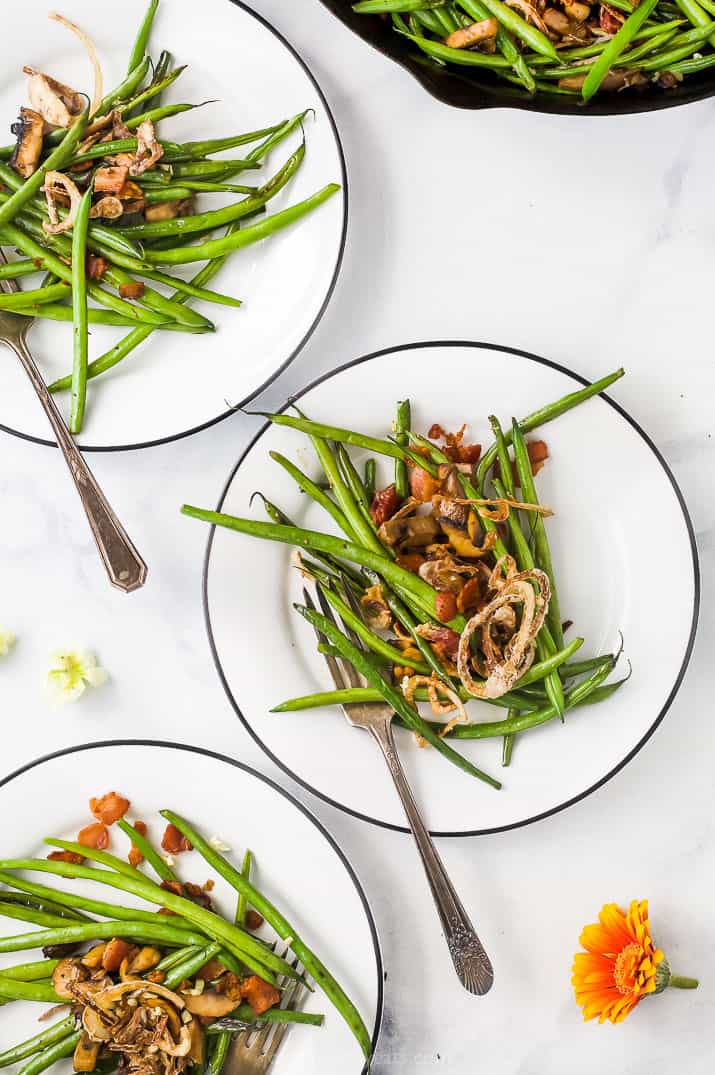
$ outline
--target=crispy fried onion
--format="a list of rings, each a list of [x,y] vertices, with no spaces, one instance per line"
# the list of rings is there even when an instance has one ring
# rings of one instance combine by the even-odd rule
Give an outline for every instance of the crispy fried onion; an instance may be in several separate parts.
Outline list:
[[[92,207],[89,214],[91,219],[103,219],[114,220],[118,219],[123,215],[124,207],[120,198],[112,195],[108,195],[99,199]]]
[[[543,33],[548,34],[548,28],[534,6],[526,0],[506,0],[508,6],[516,8],[522,13],[527,22],[531,21]]]
[[[380,585],[376,584],[368,588],[360,598],[360,606],[367,625],[373,630],[383,631],[388,630],[392,622],[392,615]]]
[[[153,167],[164,156],[164,148],[157,142],[153,121],[146,120],[137,128],[137,147],[135,157],[129,168],[130,174],[134,177],[140,176]]]
[[[457,715],[449,721],[439,730],[438,735],[442,737],[448,734],[456,724],[468,722],[468,716],[464,704],[457,693],[435,676],[417,675],[404,676],[401,686],[402,692],[409,704],[414,705],[414,698],[417,688],[426,687],[432,712],[436,716],[444,716],[457,710]],[[439,694],[445,695],[447,702],[440,701]]]
[[[511,498],[499,497],[482,499],[478,498],[457,498],[455,502],[465,505],[472,505],[478,508],[477,515],[497,523],[507,521],[511,509],[530,511],[545,517],[550,517],[554,515],[553,509],[543,505],[518,501]]]
[[[75,183],[64,174],[58,171],[50,171],[45,175],[44,190],[46,197],[49,222],[43,221],[43,228],[47,234],[54,235],[62,234],[73,227],[78,212],[81,199],[81,194]],[[56,204],[57,188],[61,188],[70,199],[70,209],[68,214],[64,219],[60,220]]]
[[[547,575],[538,568],[516,573],[512,559],[506,557],[506,578],[502,578],[503,557],[496,566],[490,580],[490,591],[496,591],[496,596],[468,621],[460,637],[457,658],[458,673],[464,687],[472,696],[480,698],[499,698],[510,690],[518,678],[527,671],[534,659],[536,636],[543,625],[550,598],[550,585]],[[470,642],[475,635],[485,661],[474,662]],[[482,681],[474,679],[471,670],[473,663],[485,677]],[[521,606],[521,615],[518,627],[515,606]]]
[[[48,18],[59,23],[76,35],[84,47],[93,69],[94,77],[94,85],[89,114],[91,118],[96,112],[103,97],[103,79],[102,72],[94,44],[81,28],[62,15],[55,13],[51,13]]]

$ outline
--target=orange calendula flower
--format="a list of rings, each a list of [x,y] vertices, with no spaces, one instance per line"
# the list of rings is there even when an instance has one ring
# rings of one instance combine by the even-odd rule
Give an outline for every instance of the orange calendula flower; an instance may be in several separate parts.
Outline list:
[[[580,937],[580,943],[586,951],[577,953],[574,958],[572,980],[577,1002],[583,1009],[584,1021],[596,1018],[602,1023],[607,1020],[615,1024],[621,1022],[645,996],[660,992],[667,987],[697,988],[697,980],[672,975],[663,952],[655,946],[651,936],[647,901],[633,900],[627,914],[615,904],[605,904],[599,915],[599,922],[585,926]]]

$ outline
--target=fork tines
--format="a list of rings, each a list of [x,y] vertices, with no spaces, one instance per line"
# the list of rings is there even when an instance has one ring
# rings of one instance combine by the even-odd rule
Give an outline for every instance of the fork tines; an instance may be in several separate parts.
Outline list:
[[[292,1024],[267,1022],[264,1027],[257,1030],[249,1027],[237,1035],[233,1040],[225,1068],[227,1075],[265,1075],[272,1064],[278,1050]],[[299,1009],[304,1002],[308,992],[307,987],[300,981],[283,977],[278,980],[278,986],[284,990],[280,1007],[284,1009],[290,1008]],[[304,970],[296,956],[289,964],[302,975]]]

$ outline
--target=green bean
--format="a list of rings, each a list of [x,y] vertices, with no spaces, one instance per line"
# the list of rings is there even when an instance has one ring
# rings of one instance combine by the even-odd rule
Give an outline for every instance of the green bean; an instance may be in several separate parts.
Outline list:
[[[18,886],[10,875],[0,875],[0,881],[19,891],[12,891],[4,890],[0,891],[0,901],[7,903],[16,903],[42,910],[58,917],[78,921],[91,921],[90,917],[75,909],[70,908],[55,899],[53,890],[49,889],[39,892],[31,891],[24,887]],[[0,973],[5,974],[5,970],[0,968]]]
[[[98,116],[106,116],[118,103],[130,100],[132,95],[144,80],[149,71],[151,65],[150,56],[144,56],[127,75],[125,79],[102,100],[97,111]]]
[[[156,922],[156,914],[152,912],[121,907],[115,904],[80,896],[51,888],[23,879],[15,879],[9,874],[0,871],[0,881],[6,884],[12,884],[19,889],[44,900],[50,897],[61,906],[78,909],[113,919],[123,919],[131,921]],[[186,931],[190,927],[183,923],[172,923],[176,928]],[[145,876],[139,872],[140,877]]]
[[[384,700],[382,693],[374,688],[352,688],[352,687],[319,692],[290,699],[271,708],[269,712],[276,713],[298,712],[318,708],[355,703],[380,702]],[[530,712],[534,709],[533,699],[521,697],[513,692],[496,699],[480,699],[483,703],[501,708],[512,708],[519,712]],[[465,703],[476,700],[461,688],[449,683],[450,688],[454,690]],[[418,688],[413,696],[419,701],[430,701],[429,693],[426,688]],[[342,656],[335,647],[322,645],[321,651],[333,656]],[[443,669],[440,677],[445,678]]]
[[[584,101],[589,101],[597,91],[604,79],[633,38],[634,35],[648,19],[656,7],[658,0],[641,0],[638,6],[607,44],[602,52],[590,69],[582,88],[582,96]],[[686,0],[690,3],[695,0]]]
[[[349,454],[343,445],[337,444],[336,449],[336,454],[341,474],[361,513],[365,518],[368,526],[374,532],[374,524],[370,515],[370,502],[362,480]]]
[[[294,464],[279,452],[270,451],[269,455],[271,459],[280,465],[293,479],[302,491],[318,503],[336,522],[341,529],[346,530],[348,526],[345,516],[341,508],[313,481]]]
[[[188,943],[199,944],[205,941],[201,934],[180,930],[175,927],[158,923],[154,915],[154,922],[121,920],[64,925],[25,934],[0,938],[0,952],[13,952],[61,944],[103,939],[135,937],[145,940],[184,944]],[[2,866],[7,869],[20,868],[34,869],[38,866],[15,867],[10,864],[14,861],[25,861],[30,862],[34,860],[3,860]],[[5,995],[0,987],[0,995]]]
[[[0,917],[12,918],[42,926],[55,927],[64,924],[63,918],[55,914],[36,908],[29,904],[20,905],[0,900]]]
[[[496,789],[502,787],[499,782],[479,769],[447,745],[422,718],[415,708],[408,703],[402,693],[384,680],[379,669],[364,652],[356,648],[340,630],[326,617],[314,610],[296,604],[296,610],[327,638],[341,653],[367,680],[372,687],[381,693],[383,698],[412,730],[428,741],[446,760],[450,761],[463,771],[483,781]]]
[[[33,259],[23,259],[5,264],[0,264],[0,279],[15,279],[27,275],[32,275],[42,271],[42,264]]]
[[[639,64],[639,68],[645,72],[669,70],[672,64],[689,58],[699,45],[688,43],[676,48],[671,48],[666,52],[655,56]]]
[[[538,427],[546,424],[603,391],[625,374],[625,370],[621,368],[614,372],[539,409],[519,421],[519,425],[523,435],[531,432]],[[476,474],[476,483],[479,489],[483,490],[485,477],[495,461],[497,453],[496,445],[492,445],[488,451],[482,455]],[[511,444],[511,432],[507,431],[504,435],[507,444]]]
[[[287,123],[293,123],[295,120],[289,120],[282,123],[268,127],[237,135],[222,138],[182,143],[176,150],[172,150],[168,159],[183,160],[199,160],[215,153],[224,151],[254,142],[266,137],[270,137],[284,130]]]
[[[72,284],[72,270],[62,259],[48,249],[43,247],[27,232],[12,224],[7,224],[2,229],[2,241],[6,244],[15,246],[28,256],[42,258],[47,268],[59,278],[67,283]],[[89,282],[88,287],[90,296],[98,302],[133,322],[141,322],[155,326],[162,325],[165,320],[153,311],[141,308],[102,288],[94,282]],[[62,247],[65,253],[71,249],[71,243]]]
[[[241,931],[214,913],[153,883],[138,870],[135,878],[128,873],[97,869],[72,863],[43,860],[0,860],[0,870],[26,869],[94,880],[136,895],[158,906],[163,906],[181,916],[194,927],[205,931],[207,938],[219,940],[251,967],[260,967],[256,972],[273,983],[272,971],[292,977],[296,975],[286,961],[276,956],[249,934]],[[166,939],[173,937],[180,945],[205,943],[205,938],[199,934],[161,925],[158,929],[169,930]],[[85,856],[90,850],[75,843],[48,838],[45,842],[52,846],[72,851],[78,848]],[[129,923],[139,932],[141,927],[152,928],[148,923]],[[91,849],[91,856],[115,857]],[[123,922],[117,935],[124,936],[127,932]],[[0,952],[5,942],[0,939]],[[116,932],[118,923],[113,923]]]
[[[221,945],[215,942],[211,942],[198,951],[193,953],[175,966],[167,973],[162,984],[168,989],[175,990],[184,979],[191,979],[201,968],[218,955],[221,950]]]
[[[361,1046],[364,1056],[369,1060],[372,1050],[371,1039],[359,1013],[335,979],[311,949],[306,945],[293,925],[289,923],[276,907],[257,890],[251,882],[247,879],[218,852],[214,850],[186,820],[169,810],[161,810],[162,815],[182,832],[211,867],[217,871],[236,891],[245,893],[247,900],[262,916],[276,932],[281,939],[288,942],[293,952],[343,1017]]]
[[[51,985],[43,982],[24,982],[5,979],[0,975],[0,998],[11,1000],[24,1000],[56,1004],[64,1002],[62,998],[57,994]],[[35,937],[40,933],[30,935]]]
[[[236,924],[245,928],[248,906],[248,899],[245,891],[240,891],[238,894],[235,918]],[[251,871],[253,862],[253,854],[249,848],[245,852],[241,869],[241,874],[245,881],[250,882]]]
[[[72,270],[73,346],[73,363],[70,412],[68,427],[72,434],[78,435],[82,429],[86,407],[88,354],[89,338],[88,334],[86,253],[87,233],[93,193],[93,184],[91,183],[82,197],[72,233]]]
[[[694,26],[699,27],[706,27],[713,24],[709,14],[705,11],[698,0],[676,0],[677,6]],[[712,36],[708,38],[711,45],[715,45],[715,31]]]
[[[146,52],[149,39],[160,0],[149,0],[149,4],[143,20],[140,26],[131,52],[128,69],[129,75],[142,60]]]
[[[491,737],[501,737],[528,729],[542,724],[558,716],[558,710],[551,704],[542,709],[518,715],[501,721],[455,726],[451,734],[456,739],[479,739]],[[566,693],[566,710],[572,709],[584,703],[597,687],[601,685],[613,669],[612,664],[595,672],[588,678]]]
[[[514,732],[504,735],[502,747],[502,767],[509,767],[512,759],[514,743],[516,737]],[[515,710],[510,708],[507,719],[512,721],[518,715]]]
[[[445,0],[360,0],[352,5],[353,11],[366,14],[400,12],[400,13],[418,11],[425,9],[429,10],[444,6]]]
[[[311,442],[320,462],[331,489],[346,521],[342,528],[349,538],[380,555],[390,555],[376,537],[371,523],[360,510],[357,502],[343,476],[328,442],[318,437],[311,437]]]
[[[182,181],[187,178],[196,178],[203,179],[220,177],[227,178],[242,171],[258,169],[262,167],[261,163],[242,159],[227,160],[223,159],[218,161],[203,161],[181,162],[171,165],[173,177]]]
[[[142,834],[124,818],[120,818],[117,823],[118,828],[128,836],[132,843],[142,855],[145,860],[152,868],[159,878],[164,881],[172,882],[177,880],[176,874],[157,851],[153,847],[147,838]]]
[[[247,160],[252,163],[256,163],[266,156],[271,150],[302,124],[309,110],[305,110],[291,117],[271,132],[265,132],[268,136],[248,153]]]
[[[152,83],[159,86],[171,71],[172,59],[171,53],[167,50],[162,50],[155,68]],[[146,98],[143,105],[145,105],[151,102],[155,107],[160,105],[163,94],[163,88],[159,88],[154,91],[151,96]]]
[[[40,306],[28,306],[15,311],[18,315],[63,322],[72,322],[72,307],[59,304],[47,303]],[[88,311],[88,320],[90,324],[101,324],[126,328],[132,328],[136,325],[136,321],[127,318],[110,310],[91,307]],[[191,334],[203,334],[209,330],[194,326],[179,325],[178,323],[166,321],[145,326],[149,333],[155,330],[178,332],[183,332]],[[68,376],[66,388],[70,387],[70,380]]]
[[[88,369],[88,380],[96,377],[114,367],[126,357],[151,335],[153,328],[142,326],[136,328],[104,354],[89,364]],[[191,282],[194,286],[202,286],[213,278],[225,264],[226,258],[216,259],[201,269]],[[70,387],[70,378],[66,376],[58,379],[48,386],[48,390],[53,393]],[[176,292],[173,297],[174,301],[181,303],[187,302],[189,296]]]
[[[671,65],[669,69],[673,72],[683,74],[695,73],[709,68],[715,65],[715,54],[683,61]]]
[[[162,972],[168,970],[184,960],[190,955],[202,950],[205,946],[205,941],[203,944],[187,946],[176,950],[163,957],[154,969]]]
[[[404,447],[409,443],[407,434],[411,424],[411,412],[410,399],[398,401],[395,423],[395,440],[399,446]],[[395,459],[394,478],[397,495],[403,500],[409,495],[409,483],[407,466],[403,458]]]
[[[0,1067],[5,1067],[16,1063],[66,1038],[74,1029],[75,1023],[74,1016],[70,1015],[57,1023],[12,1048],[0,1053]]]
[[[128,100],[121,103],[118,108],[121,115],[134,110],[139,105],[154,99],[161,93],[172,85],[181,75],[186,69],[187,65],[183,65],[170,71],[160,79],[154,79],[148,87]]]
[[[86,107],[67,131],[61,142],[27,180],[0,207],[0,228],[10,224],[25,205],[42,188],[48,171],[61,170],[69,160],[84,134],[88,116],[88,110]]]
[[[41,305],[47,302],[52,302],[66,298],[70,291],[69,285],[61,283],[26,291],[20,291],[8,294],[4,293],[0,294],[0,310],[17,311],[29,305]]]
[[[149,121],[156,125],[160,120],[178,115],[197,109],[211,102],[202,102],[201,104],[179,103],[155,107],[137,115],[126,119],[125,124],[129,130],[135,130],[143,123]]]
[[[325,440],[348,444],[376,454],[384,455],[396,459],[409,458],[408,451],[391,440],[373,437],[354,431],[283,413],[253,412],[267,419],[273,424],[293,428],[312,436]],[[434,476],[438,472],[426,459],[420,464]]]
[[[342,538],[293,526],[287,526],[236,517],[184,504],[181,510],[187,516],[242,533],[329,554],[372,569],[384,577],[391,584],[407,592],[423,607],[435,616],[435,591],[419,577],[405,570],[386,557]],[[453,629],[461,629],[465,623],[461,617],[449,623],[455,625]]]
[[[363,482],[368,500],[372,502],[375,494],[376,472],[376,467],[374,459],[370,458],[365,461]]]
[[[3,967],[0,973],[4,979],[16,980],[29,982],[51,978],[53,971],[59,963],[59,959],[43,959],[43,960]],[[2,1066],[4,1054],[0,1054],[0,1066]]]
[[[371,651],[386,659],[393,666],[402,666],[412,668],[417,672],[424,675],[429,675],[430,669],[424,662],[410,657],[385,641],[378,635],[370,630],[360,616],[356,615],[348,605],[330,588],[320,585],[320,589],[329,603],[336,611],[345,624],[358,636]]]
[[[474,51],[453,48],[424,37],[402,33],[402,35],[415,44],[428,55],[439,60],[451,62],[463,66],[470,66],[494,69],[502,69],[512,67],[503,56]]]
[[[233,1037],[229,1031],[215,1031],[214,1043],[210,1053],[207,1071],[209,1075],[221,1075]]]
[[[222,1034],[224,1026],[236,1031],[248,1028],[259,1027],[269,1023],[295,1023],[304,1025],[323,1026],[325,1015],[274,1007],[264,1012],[260,1016],[256,1016],[249,1004],[244,1003],[227,1016],[217,1020],[207,1028],[207,1034]]]
[[[175,191],[187,191],[179,197],[188,196],[194,193],[229,193],[256,194],[260,188],[255,186],[186,179],[180,179],[180,187],[173,187]],[[144,186],[144,190],[147,201],[151,201],[152,195],[152,185]],[[156,193],[160,193],[161,187],[157,183]]]
[[[306,143],[302,143],[275,175],[255,194],[224,208],[210,211],[192,216],[178,217],[171,220],[151,222],[124,228],[122,234],[128,237],[141,240],[172,235],[187,234],[209,228],[221,227],[244,218],[263,206],[281,190],[297,172],[304,158]]]
[[[153,250],[147,251],[145,257],[148,262],[158,264],[182,264],[212,259],[245,247],[261,240],[294,223],[321,205],[340,189],[339,184],[331,183],[310,197],[288,208],[267,217],[262,221],[236,232],[229,237],[208,241],[199,246],[158,251]]]
[[[59,1060],[72,1055],[81,1037],[81,1030],[75,1032],[49,1046],[39,1053],[20,1070],[19,1075],[38,1075],[55,1064]]]
[[[547,574],[551,585],[551,596],[547,615],[547,619],[553,639],[558,649],[563,647],[563,636],[561,616],[551,554],[543,518],[539,513],[535,513],[532,530],[535,549],[536,564]],[[539,504],[526,443],[517,420],[512,419],[512,440],[519,483],[525,500],[530,503]]]
[[[516,75],[528,92],[533,93],[536,88],[535,80],[526,59],[519,50],[509,33],[500,22],[496,34],[496,45],[511,65]],[[458,0],[459,5],[468,15],[471,20],[478,21],[491,17],[489,9],[479,0]]]

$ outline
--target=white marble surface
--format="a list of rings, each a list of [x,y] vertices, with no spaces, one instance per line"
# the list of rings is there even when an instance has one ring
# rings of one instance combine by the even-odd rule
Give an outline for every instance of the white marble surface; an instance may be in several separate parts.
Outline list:
[[[505,1075],[601,1075],[660,1075],[677,1067],[691,1075],[710,1073],[712,1036],[715,850],[712,714],[713,484],[711,312],[715,230],[711,191],[715,154],[715,108],[708,103],[643,117],[569,120],[504,112],[461,113],[434,102],[407,76],[336,24],[317,1],[256,0],[256,6],[302,50],[324,88],[344,139],[351,185],[350,235],[344,267],[333,301],[310,344],[261,401],[275,405],[318,373],[374,348],[421,338],[473,338],[508,344],[544,354],[592,378],[623,361],[630,373],[615,396],[651,434],[673,468],[693,514],[704,580],[701,625],[689,673],[665,723],[631,765],[590,799],[539,825],[497,837],[441,842],[442,853],[496,962],[497,984],[488,999],[472,999],[457,989],[409,839],[369,828],[306,796],[309,805],[329,825],[357,867],[372,900],[385,951],[387,1007],[375,1075],[414,1075],[418,1072]],[[109,590],[100,570],[74,493],[55,452],[5,436],[0,441],[0,620],[19,635],[18,647],[0,666],[3,774],[51,749],[104,738],[151,737],[194,742],[237,756],[286,783],[244,733],[225,699],[210,658],[201,609],[201,572],[206,532],[177,513],[182,500],[212,505],[255,423],[238,416],[189,440],[140,453],[94,456],[91,464],[151,566],[146,590],[127,599]],[[621,1028],[583,1026],[569,989],[569,967],[580,927],[606,901],[649,896],[658,939],[678,970],[702,976],[701,990],[647,1001]],[[94,648],[112,676],[109,684],[76,706],[54,711],[42,692],[49,650],[81,644]],[[657,506],[644,505],[644,538],[658,540]],[[657,580],[668,615],[668,549],[663,549],[663,573]]]

